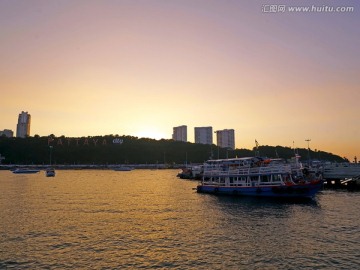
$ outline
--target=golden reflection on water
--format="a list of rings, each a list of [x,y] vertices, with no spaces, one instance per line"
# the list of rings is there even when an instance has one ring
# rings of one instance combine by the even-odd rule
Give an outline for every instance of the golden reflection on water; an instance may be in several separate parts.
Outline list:
[[[43,173],[35,175],[15,175],[7,171],[0,171],[2,194],[0,198],[1,221],[0,226],[0,268],[8,267],[89,269],[110,268],[173,268],[186,269],[233,268],[286,268],[308,266],[312,268],[339,265],[350,267],[357,265],[358,241],[349,235],[360,237],[357,215],[360,203],[358,195],[345,196],[337,193],[327,193],[320,195],[317,202],[302,204],[283,203],[266,200],[243,198],[220,197],[195,193],[196,182],[176,179],[177,170],[136,170],[129,172],[90,170],[68,171],[57,171],[56,178],[46,178]],[[327,255],[327,250],[336,249],[338,253]],[[336,239],[342,239],[340,249]],[[329,266],[330,255],[332,262]]]

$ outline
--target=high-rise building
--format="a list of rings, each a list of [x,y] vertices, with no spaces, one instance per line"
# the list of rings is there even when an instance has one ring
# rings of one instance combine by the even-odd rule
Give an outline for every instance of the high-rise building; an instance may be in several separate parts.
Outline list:
[[[210,144],[210,146],[213,142],[213,131],[212,127],[195,127],[195,143],[204,144]]]
[[[3,136],[9,137],[13,137],[13,131],[8,129],[4,129],[3,131],[0,131],[0,137]]]
[[[187,126],[185,125],[181,125],[183,126],[174,127],[173,130],[172,139],[176,141],[180,141],[187,142]]]
[[[216,135],[217,133],[217,146],[224,148],[236,149],[235,148],[235,140],[234,129],[226,129],[222,130],[215,131]]]
[[[16,137],[24,138],[30,135],[30,129],[31,115],[26,112],[23,111],[19,114],[17,128]]]

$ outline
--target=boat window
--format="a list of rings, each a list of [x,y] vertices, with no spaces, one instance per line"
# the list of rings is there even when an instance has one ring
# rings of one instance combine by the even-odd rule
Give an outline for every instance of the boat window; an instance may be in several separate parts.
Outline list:
[[[291,181],[291,179],[289,175],[282,175],[283,182],[284,181]]]

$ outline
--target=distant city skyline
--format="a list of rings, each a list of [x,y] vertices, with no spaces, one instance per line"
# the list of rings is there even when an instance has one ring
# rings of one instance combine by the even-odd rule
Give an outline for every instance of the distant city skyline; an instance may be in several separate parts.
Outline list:
[[[187,140],[188,136],[187,125],[180,125],[182,126],[173,127],[173,132],[171,138],[176,141],[189,142],[193,143],[208,144],[213,144],[212,137],[213,130],[212,126],[200,127],[194,127],[194,141],[192,142]],[[217,130],[213,132],[217,135],[215,146],[216,145],[223,148],[234,149],[245,148],[247,147],[235,147],[235,129],[225,129],[223,130]],[[22,137],[20,138],[30,137],[30,131],[31,115],[27,112],[22,111],[18,116],[17,132],[16,137]],[[13,130],[5,129],[0,132],[0,136],[4,135],[7,137],[13,137]],[[307,144],[307,148],[311,149],[310,146],[311,139],[304,139]],[[146,137],[140,136],[140,138],[161,139],[170,139],[168,138],[156,138]],[[304,147],[295,147],[295,143],[293,140],[293,145],[287,147],[294,148],[306,148]],[[34,134],[34,136],[43,136],[56,135],[52,133],[47,135]],[[354,160],[350,159],[350,161],[357,162],[357,156],[354,156]],[[259,144],[255,138],[255,147],[259,147]],[[134,136],[131,134],[123,134],[120,136]],[[107,135],[111,134],[97,134],[97,136]],[[90,135],[83,134],[79,136],[81,137]],[[247,148],[252,150],[252,147]],[[315,148],[315,151],[319,150]],[[65,135],[60,135],[60,137]],[[337,155],[337,153],[332,153]],[[118,135],[120,134],[114,133]]]
[[[275,6],[304,5],[351,6],[354,10],[347,12],[291,12],[287,9],[276,12],[262,1],[178,0],[106,0],[100,1],[70,0],[54,1],[31,0],[27,1],[0,1],[0,32],[2,39],[0,46],[0,87],[1,91],[0,112],[0,130],[9,129],[16,131],[16,116],[23,109],[32,115],[31,135],[88,136],[119,134],[158,139],[171,139],[172,126],[185,123],[189,129],[211,125],[214,130],[235,129],[235,147],[252,149],[255,137],[261,145],[279,145],[292,147],[307,148],[306,139],[311,139],[309,148],[333,153],[352,160],[360,154],[360,120],[358,113],[360,94],[360,59],[357,52],[360,47],[360,1],[305,0],[279,1]],[[189,132],[188,141],[195,141],[193,132]]]

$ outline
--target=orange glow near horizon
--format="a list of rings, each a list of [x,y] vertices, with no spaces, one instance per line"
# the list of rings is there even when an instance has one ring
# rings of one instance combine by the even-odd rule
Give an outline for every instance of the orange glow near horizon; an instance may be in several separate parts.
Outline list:
[[[360,61],[357,56],[360,43],[359,14],[360,4],[356,3],[355,12],[338,14],[265,14],[261,12],[261,4],[254,1],[249,3],[212,1],[205,4],[201,1],[134,1],[44,1],[35,0],[28,2],[0,2],[0,32],[3,38],[0,47],[1,130],[6,129],[16,130],[17,115],[22,111],[28,111],[32,115],[31,134],[75,137],[114,134],[170,140],[173,126],[188,125],[188,141],[194,142],[194,127],[211,126],[216,130],[231,128],[235,130],[236,147],[252,149],[255,138],[263,145],[275,145],[292,146],[294,140],[298,148],[307,148],[306,138],[311,138],[310,148],[334,153],[352,160],[356,155],[360,157],[360,119],[357,114],[360,97]]]

